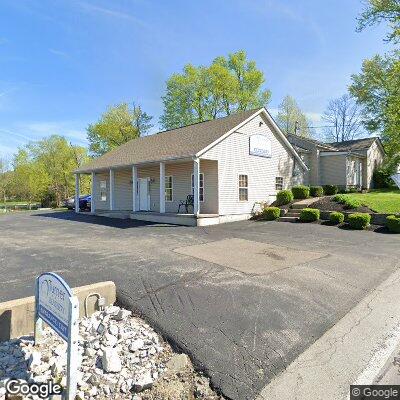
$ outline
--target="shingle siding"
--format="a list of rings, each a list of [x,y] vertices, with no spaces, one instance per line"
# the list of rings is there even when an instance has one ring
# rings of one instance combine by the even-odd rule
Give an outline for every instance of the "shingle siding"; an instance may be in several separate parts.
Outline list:
[[[294,161],[292,154],[278,137],[273,133],[273,129],[260,114],[202,155],[205,159],[218,160],[219,202],[219,215],[240,214],[250,214],[256,202],[267,201],[272,201],[276,194],[275,185],[275,178],[281,175],[284,179],[284,187],[290,187],[294,183],[302,182],[302,176],[292,178]],[[260,157],[249,154],[249,137],[253,134],[262,134],[271,140],[272,154],[271,158]],[[248,201],[239,201],[238,178],[240,174],[248,175]]]

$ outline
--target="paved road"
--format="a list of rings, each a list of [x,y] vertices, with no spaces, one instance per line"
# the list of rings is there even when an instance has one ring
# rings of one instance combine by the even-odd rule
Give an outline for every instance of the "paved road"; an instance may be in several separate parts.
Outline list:
[[[142,315],[178,347],[190,354],[196,365],[210,375],[214,386],[231,399],[251,399],[301,353],[341,318],[375,287],[399,267],[400,236],[367,232],[352,232],[326,226],[248,221],[204,228],[168,226],[129,221],[121,221],[70,213],[52,212],[0,216],[0,301],[33,294],[33,278],[41,271],[56,270],[73,286],[109,279],[117,283],[119,301]]]

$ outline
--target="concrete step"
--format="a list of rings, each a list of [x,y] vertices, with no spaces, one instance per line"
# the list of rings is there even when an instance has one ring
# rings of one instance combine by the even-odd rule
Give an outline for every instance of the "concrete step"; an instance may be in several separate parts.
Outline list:
[[[284,222],[295,222],[299,219],[297,217],[285,216],[279,218],[279,221]]]
[[[301,210],[301,209],[309,207],[308,206],[307,204],[295,203],[291,205],[291,209]]]
[[[300,216],[301,212],[300,210],[289,210],[285,215],[285,216],[289,216],[298,217]]]

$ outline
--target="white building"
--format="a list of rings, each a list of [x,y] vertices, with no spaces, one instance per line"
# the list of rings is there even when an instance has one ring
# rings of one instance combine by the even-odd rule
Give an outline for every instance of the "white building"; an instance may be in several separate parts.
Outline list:
[[[79,174],[92,174],[92,213],[109,216],[117,216],[150,221],[175,223],[187,225],[207,225],[248,218],[260,202],[272,203],[278,190],[302,183],[307,167],[265,108],[235,114],[230,116],[187,126],[132,140],[96,159],[76,171],[76,199],[79,198]],[[188,211],[184,205],[179,208],[180,203],[186,203]]]

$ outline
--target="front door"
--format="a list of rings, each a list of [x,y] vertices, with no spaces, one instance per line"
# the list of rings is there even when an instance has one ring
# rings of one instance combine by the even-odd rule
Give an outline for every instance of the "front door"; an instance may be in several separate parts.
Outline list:
[[[139,210],[142,211],[148,211],[149,209],[149,196],[148,185],[149,181],[148,178],[140,178],[138,179],[139,193]]]

